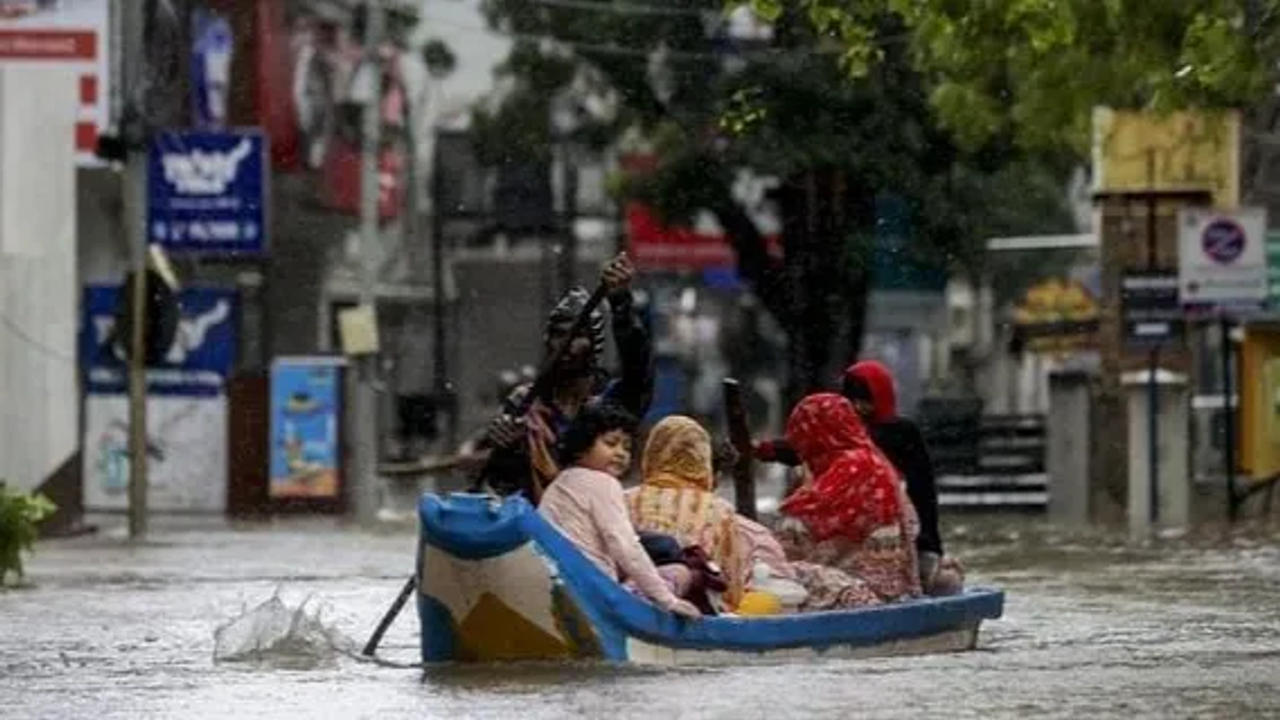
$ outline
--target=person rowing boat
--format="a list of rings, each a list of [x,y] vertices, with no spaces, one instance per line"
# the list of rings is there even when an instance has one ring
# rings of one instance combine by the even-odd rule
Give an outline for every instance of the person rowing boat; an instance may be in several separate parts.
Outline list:
[[[586,403],[608,400],[640,418],[646,413],[652,394],[654,380],[650,337],[635,308],[630,288],[636,271],[625,253],[621,253],[604,266],[600,280],[609,308],[620,367],[616,379],[600,366],[605,346],[605,317],[601,309],[590,309],[584,322],[577,322],[592,298],[583,287],[568,289],[551,312],[544,329],[544,357],[554,359],[542,391],[535,390],[539,383],[524,383],[512,391],[504,401],[500,413],[489,423],[481,446],[493,449],[479,476],[483,484],[501,496],[519,492],[535,504],[560,469],[556,460],[556,440]]]

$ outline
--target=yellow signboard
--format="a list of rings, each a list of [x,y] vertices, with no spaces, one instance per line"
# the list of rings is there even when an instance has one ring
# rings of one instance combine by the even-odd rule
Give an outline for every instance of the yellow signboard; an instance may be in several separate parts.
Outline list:
[[[1240,117],[1238,111],[1184,111],[1161,114],[1146,112],[1095,108],[1093,115],[1093,149],[1094,186],[1096,191],[1156,190],[1211,190],[1216,208],[1232,209],[1239,205],[1240,141]]]
[[[1263,327],[1247,327],[1241,350],[1239,370],[1242,380],[1240,386],[1242,431],[1239,439],[1243,469],[1253,478],[1266,478],[1280,471],[1280,334],[1275,328]]]

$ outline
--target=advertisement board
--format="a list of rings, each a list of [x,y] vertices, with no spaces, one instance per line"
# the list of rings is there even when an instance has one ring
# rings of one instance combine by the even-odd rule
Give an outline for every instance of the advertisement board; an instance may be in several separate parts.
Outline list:
[[[271,368],[270,409],[270,467],[269,496],[273,499],[296,498],[335,499],[339,497],[341,480],[340,423],[342,408],[342,369],[345,363],[341,358],[325,357],[276,358]]]

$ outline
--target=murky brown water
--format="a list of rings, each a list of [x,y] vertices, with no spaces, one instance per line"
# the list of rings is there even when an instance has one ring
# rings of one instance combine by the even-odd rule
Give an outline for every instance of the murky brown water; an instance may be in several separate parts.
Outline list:
[[[1259,528],[1132,546],[1105,537],[1054,533],[1030,518],[952,518],[949,531],[952,548],[968,562],[973,580],[1007,590],[1006,618],[985,625],[979,651],[957,655],[670,671],[575,665],[431,670],[395,669],[337,656],[307,663],[214,664],[213,631],[220,624],[280,589],[291,605],[310,597],[336,629],[362,642],[411,569],[414,539],[409,533],[369,535],[321,521],[283,523],[233,531],[219,525],[158,527],[154,541],[135,549],[113,535],[43,543],[28,570],[32,588],[0,593],[0,716],[7,718],[269,717],[478,718],[647,717],[775,718],[848,717],[1280,717],[1280,528]],[[407,662],[416,660],[416,618],[407,611],[384,640],[383,655]]]

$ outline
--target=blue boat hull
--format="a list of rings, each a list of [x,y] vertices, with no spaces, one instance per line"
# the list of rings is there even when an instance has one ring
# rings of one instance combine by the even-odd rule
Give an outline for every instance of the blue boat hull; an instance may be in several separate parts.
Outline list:
[[[854,656],[954,651],[974,648],[981,620],[1001,617],[1004,593],[976,588],[956,597],[932,598],[872,608],[750,618],[722,617],[686,620],[660,610],[606,576],[522,498],[499,500],[484,495],[452,494],[447,499],[426,493],[419,504],[418,602],[423,661],[499,661],[586,658],[662,664],[736,662],[752,659],[822,655]]]

